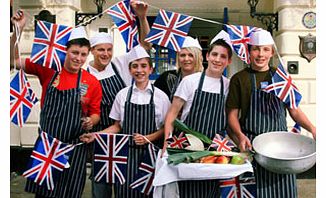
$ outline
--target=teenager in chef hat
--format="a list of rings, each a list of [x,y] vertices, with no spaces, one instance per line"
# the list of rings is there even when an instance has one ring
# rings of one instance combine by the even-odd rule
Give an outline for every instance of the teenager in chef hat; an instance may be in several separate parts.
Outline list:
[[[274,131],[287,131],[286,114],[287,109],[292,119],[310,132],[315,138],[315,127],[308,119],[300,108],[294,109],[287,108],[281,100],[273,94],[262,91],[262,89],[268,85],[272,78],[272,74],[276,71],[276,68],[269,65],[269,63],[274,54],[274,41],[270,33],[264,29],[253,33],[250,37],[249,45],[250,55],[250,66],[238,72],[231,78],[228,98],[226,104],[228,115],[228,124],[231,129],[232,136],[236,136],[240,150],[244,151],[252,147],[251,142],[257,135]],[[271,172],[256,164],[255,172],[257,187],[257,197],[297,197],[296,176],[293,174],[278,174]]]
[[[174,95],[172,103],[165,120],[165,139],[170,138],[173,132],[176,136],[178,131],[174,131],[173,124],[182,110],[181,116],[179,119],[192,129],[206,135],[208,138],[213,139],[217,133],[225,137],[226,123],[225,105],[226,97],[228,92],[229,80],[222,75],[225,68],[231,64],[232,51],[232,47],[230,43],[230,39],[224,31],[220,31],[213,39],[209,47],[206,57],[208,64],[206,71],[198,72],[187,76],[182,79]],[[179,191],[180,198],[203,197],[219,197],[219,186],[217,180],[210,180],[196,181],[193,180],[189,181],[178,181]],[[170,145],[166,142],[164,146],[164,150]]]

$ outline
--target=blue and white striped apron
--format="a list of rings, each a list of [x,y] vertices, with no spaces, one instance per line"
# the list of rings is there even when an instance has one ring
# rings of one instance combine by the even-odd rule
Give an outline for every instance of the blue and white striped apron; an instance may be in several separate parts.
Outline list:
[[[139,133],[143,135],[147,135],[157,131],[156,127],[155,116],[154,93],[154,86],[152,85],[153,90],[151,98],[149,104],[137,104],[131,103],[132,90],[132,86],[130,87],[125,104],[124,121],[123,120],[122,134],[128,134]],[[129,185],[135,180],[135,176],[138,170],[137,170],[147,147],[147,145],[137,146],[130,136],[129,143],[129,147],[128,164],[126,180],[125,184],[121,185],[118,183],[115,184],[115,197],[120,198],[131,198],[152,197],[152,195],[148,196],[130,188],[129,189]]]
[[[69,90],[59,90],[51,85],[58,74],[58,72],[55,73],[48,86],[43,107],[41,111],[40,120],[40,125],[41,129],[53,137],[56,138],[65,143],[79,143],[79,136],[83,133],[81,125],[81,120],[82,114],[80,85],[81,71],[79,71],[77,81],[77,87]],[[26,192],[32,192],[44,197],[70,198],[74,197],[75,198],[81,197],[84,188],[86,176],[86,145],[84,144],[74,148],[69,160],[70,167],[64,170],[55,185],[53,191],[50,191],[43,187],[42,187],[28,179],[25,188]]]
[[[252,141],[257,135],[273,131],[287,131],[286,118],[286,111],[283,102],[278,99],[275,95],[267,93],[257,89],[256,84],[256,76],[252,73],[250,74],[251,84],[251,91],[252,91],[249,110],[245,119],[245,122],[242,130],[245,134]],[[277,174],[269,171],[260,166],[260,165],[256,163],[255,175],[257,186],[257,197],[262,198],[293,198],[297,197],[296,176],[295,174]]]
[[[213,139],[216,133],[220,133],[221,135],[225,136],[226,122],[224,89],[223,80],[221,76],[221,84],[220,93],[213,93],[202,91],[205,76],[205,72],[202,72],[198,88],[195,93],[193,102],[188,115],[185,120],[185,124],[191,128],[202,133],[207,136],[211,139]],[[204,180],[200,181],[193,180],[189,181],[184,181],[178,182],[180,195],[180,198],[196,198],[219,197],[219,189],[218,180]]]
[[[100,121],[97,125],[93,127],[92,131],[100,131],[114,124],[114,120],[109,117],[110,111],[111,111],[114,100],[118,92],[126,86],[118,71],[113,63],[111,63],[113,71],[116,74],[110,77],[98,81],[101,83],[102,91],[101,112],[101,117]]]
[[[169,98],[172,103],[173,97],[176,91],[178,86],[180,83],[182,79],[181,71],[177,71],[177,75],[175,76],[171,74],[171,76],[172,76],[174,77],[170,77],[168,76],[167,80],[167,84],[171,92],[170,91],[170,95]]]

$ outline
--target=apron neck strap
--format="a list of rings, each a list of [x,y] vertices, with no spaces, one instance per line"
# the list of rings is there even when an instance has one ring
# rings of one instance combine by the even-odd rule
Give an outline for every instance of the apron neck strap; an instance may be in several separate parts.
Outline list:
[[[205,72],[206,71],[202,72],[200,79],[200,81],[198,87],[198,91],[201,91],[202,89],[205,76]],[[223,78],[221,75],[220,80],[221,87],[220,90],[221,95],[222,94],[224,94],[224,89]]]
[[[256,74],[255,76],[254,70],[250,69],[253,71],[251,72],[250,73],[251,87],[252,90],[256,90],[257,89],[256,82]],[[269,69],[269,73],[272,78],[273,74],[271,67]]]
[[[127,97],[127,101],[130,102],[131,100],[132,93],[133,89],[133,85],[131,85],[128,91]],[[150,104],[153,104],[154,102],[154,86],[155,85],[151,84],[152,88],[152,93],[150,101]]]
[[[53,76],[52,79],[51,79],[49,84],[48,87],[52,86],[53,83],[56,78],[59,74],[59,73],[60,72],[56,71]],[[76,88],[79,88],[80,87],[81,75],[81,68],[78,72],[77,84]]]

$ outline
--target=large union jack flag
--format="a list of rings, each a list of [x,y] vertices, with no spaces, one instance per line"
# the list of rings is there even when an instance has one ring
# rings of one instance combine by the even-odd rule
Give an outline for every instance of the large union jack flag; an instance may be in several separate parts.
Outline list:
[[[57,179],[60,174],[64,169],[69,167],[68,159],[69,159],[70,152],[74,147],[74,145],[68,144],[63,143],[57,139],[52,137],[45,132],[42,131],[39,136],[35,144],[34,149],[31,155],[31,159],[29,163],[28,169],[22,175],[28,179],[34,180],[38,185],[46,186],[48,190],[53,190]]]
[[[72,28],[67,26],[54,24],[43,21],[38,21],[35,30],[35,35],[31,55],[31,62],[41,65],[45,67],[53,69],[56,71],[61,71],[63,65],[65,60],[66,52],[66,44],[71,34]]]
[[[300,102],[302,97],[297,87],[295,86],[291,77],[284,69],[281,63],[280,63],[275,73],[273,74],[272,79],[272,83],[263,89],[265,91],[268,93],[271,93],[275,95],[283,101],[286,105],[292,109],[296,109],[298,106]]]
[[[301,128],[300,124],[296,123],[295,124],[291,130],[291,132],[296,133],[301,133]]]
[[[232,43],[233,48],[236,53],[241,60],[248,64],[250,63],[248,45],[250,36],[253,32],[261,30],[261,28],[254,27],[250,26],[234,25],[226,25],[227,31],[230,37],[230,39]]]
[[[219,180],[220,189],[221,193],[221,198],[255,198],[257,193],[256,186],[255,178],[253,174],[248,172],[234,178],[228,179],[223,179]]]
[[[94,159],[94,178],[96,182],[111,183],[116,183],[117,179],[121,184],[125,183],[126,172],[127,168],[128,144],[128,135],[109,134],[99,133],[95,133]]]
[[[169,147],[172,148],[179,148],[181,149],[186,147],[190,145],[190,144],[187,138],[184,133],[185,132],[181,132],[179,135],[179,136],[174,135],[166,140],[168,144]]]
[[[223,152],[227,152],[232,150],[232,148],[236,147],[236,146],[231,140],[227,138],[223,138],[221,135],[217,134],[216,134],[212,141],[212,143],[210,147],[215,149],[220,152],[223,151]]]
[[[121,1],[110,7],[107,11],[107,12],[112,18],[114,22],[118,28],[126,44],[127,48],[128,51],[139,44],[139,36],[136,21],[136,17],[130,5],[130,1],[128,0],[124,0],[126,1]]]
[[[153,182],[154,177],[156,160],[158,151],[159,150],[155,149],[153,144],[148,144],[148,148],[147,153],[145,153],[144,159],[139,166],[138,173],[135,177],[135,181],[133,181],[130,185],[130,187],[139,191],[147,195],[148,195],[152,192],[153,188],[152,184]]]
[[[166,47],[175,51],[180,51],[181,47],[182,46],[190,28],[193,17],[163,10],[161,9],[153,24],[149,33],[145,39],[146,42],[150,42],[158,45]]]
[[[32,108],[38,101],[38,100],[34,92],[33,92],[25,74],[23,70],[19,70],[13,77],[11,80],[10,85],[10,117],[12,122],[20,127],[24,126],[23,125],[26,121],[30,113]]]

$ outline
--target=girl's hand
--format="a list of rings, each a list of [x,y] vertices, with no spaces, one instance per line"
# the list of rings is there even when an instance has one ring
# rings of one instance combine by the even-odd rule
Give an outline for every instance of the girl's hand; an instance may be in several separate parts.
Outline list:
[[[95,137],[96,136],[92,133],[86,133],[84,134],[79,137],[80,141],[84,142],[85,143],[90,143],[94,141]]]

